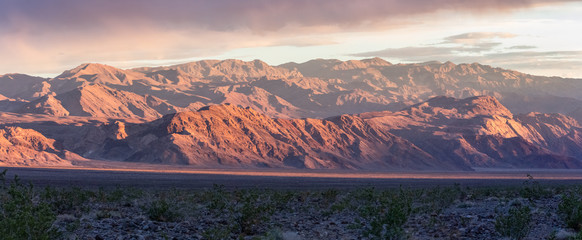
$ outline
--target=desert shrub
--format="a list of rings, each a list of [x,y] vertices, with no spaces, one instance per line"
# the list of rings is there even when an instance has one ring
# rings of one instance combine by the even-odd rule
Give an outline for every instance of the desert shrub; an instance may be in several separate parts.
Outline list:
[[[58,189],[50,187],[46,187],[40,195],[40,199],[44,202],[50,205],[52,209],[56,211],[58,214],[78,212],[82,210],[81,207],[85,203],[96,197],[96,193],[76,187],[68,189]]]
[[[116,189],[108,193],[106,199],[109,202],[118,202],[124,199],[130,195],[130,189],[123,189],[119,186],[118,186],[115,188]]]
[[[215,228],[205,231],[205,237],[209,239],[219,239],[224,236],[232,234],[238,234],[240,236],[256,234],[270,218],[276,209],[280,209],[285,208],[287,203],[293,199],[294,194],[278,194],[264,190],[260,191],[255,189],[249,190],[226,191],[222,185],[214,185],[213,189],[203,192],[202,197],[207,203],[206,208],[215,216],[217,220]]]
[[[531,201],[543,198],[551,197],[552,193],[552,192],[548,190],[543,188],[537,180],[535,180],[533,176],[529,174],[526,175],[528,179],[524,182],[522,187],[519,192],[521,197],[529,199]]]
[[[209,229],[206,229],[202,234],[202,235],[204,239],[213,240],[218,240],[229,239],[231,234],[230,229],[227,228],[222,226],[216,226],[218,227],[213,227]]]
[[[580,196],[573,193],[571,193],[562,196],[562,200],[559,206],[558,210],[564,219],[568,227],[578,231],[582,230],[582,199]]]
[[[322,192],[321,194],[322,198],[322,202],[325,206],[329,206],[334,203],[335,203],[339,194],[339,191],[335,189],[329,189],[327,190]]]
[[[209,203],[208,205],[208,209],[220,212],[226,209],[229,204],[229,202],[230,194],[225,190],[223,185],[220,185],[214,184],[212,189],[205,191],[202,196],[202,199]]]
[[[0,173],[0,182],[2,182],[2,188],[3,190],[6,186],[6,181],[5,177],[6,177],[7,170],[6,169],[1,172]]]
[[[244,190],[236,193],[238,201],[232,205],[231,212],[231,216],[235,225],[234,228],[237,232],[245,234],[252,234],[256,232],[256,228],[263,224],[269,220],[274,211],[274,206],[265,194],[258,194],[257,190]]]
[[[352,193],[354,199],[359,201],[362,202],[370,202],[375,201],[378,196],[377,197],[377,193],[374,187],[368,187],[364,188],[359,188],[354,191],[353,194]]]
[[[531,209],[527,206],[523,206],[515,205],[510,207],[507,214],[503,214],[498,216],[495,220],[495,228],[498,233],[505,237],[508,237],[512,239],[522,239],[526,237],[529,232],[530,228],[531,216]]]
[[[290,203],[292,203],[295,198],[295,192],[289,191],[276,191],[272,194],[271,198],[273,203],[278,211],[290,210]]]
[[[178,210],[176,206],[170,203],[164,199],[160,199],[151,202],[145,209],[147,215],[151,220],[163,222],[174,222],[178,220],[182,217]]]
[[[17,177],[10,185],[5,185],[4,178],[7,171],[0,173],[0,179],[3,183],[0,193],[0,235],[2,239],[54,239],[59,237],[60,233],[52,226],[54,221],[56,220],[56,216],[48,204],[41,202],[36,202],[37,196],[32,185],[25,185],[20,183]]]
[[[412,200],[410,196],[407,192],[400,190],[398,193],[386,192],[365,202],[360,209],[360,215],[369,223],[364,226],[363,235],[366,237],[373,239],[402,239],[404,236],[404,231],[402,227],[407,220],[411,213],[411,204]],[[369,192],[365,194],[367,198],[371,196]]]
[[[457,201],[466,198],[467,194],[460,186],[459,184],[456,184],[452,187],[448,187],[442,188],[438,186],[432,189],[428,189],[424,191],[421,196],[422,207],[419,207],[417,210],[421,212],[432,213],[439,213],[448,207],[452,205]]]
[[[281,230],[277,228],[275,228],[266,232],[264,235],[257,238],[255,239],[262,240],[283,240],[285,239]]]

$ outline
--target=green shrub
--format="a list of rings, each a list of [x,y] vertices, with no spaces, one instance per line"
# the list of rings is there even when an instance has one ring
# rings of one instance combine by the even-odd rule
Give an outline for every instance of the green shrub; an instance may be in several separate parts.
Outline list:
[[[74,187],[70,189],[57,189],[50,187],[46,187],[40,196],[42,201],[50,205],[52,209],[56,211],[58,214],[71,213],[81,211],[81,206],[92,199],[96,197],[96,194],[92,192],[87,190],[83,190],[78,187]]]
[[[432,189],[426,190],[422,197],[424,204],[424,211],[431,213],[440,213],[444,209],[453,205],[456,201],[464,199],[467,195],[461,188],[459,184],[456,184],[452,187],[448,187],[442,188],[438,186]]]
[[[229,204],[229,193],[225,190],[223,185],[220,185],[214,184],[212,189],[207,191],[203,194],[203,199],[205,199],[208,203],[209,201],[208,208],[215,211],[216,211],[220,213],[222,210],[226,209]]]
[[[523,183],[523,187],[521,188],[519,193],[521,197],[529,199],[531,201],[543,198],[551,197],[552,193],[552,192],[548,190],[543,188],[537,180],[535,180],[533,176],[529,174],[527,174],[528,179]]]
[[[530,228],[531,216],[531,209],[527,206],[511,206],[507,214],[501,215],[496,218],[495,227],[496,231],[505,237],[508,237],[512,239],[522,239],[526,237],[529,232]]]
[[[272,195],[271,197],[272,201],[275,206],[277,210],[282,211],[286,210],[290,210],[290,204],[295,198],[295,194],[297,193],[290,191],[275,191]]]
[[[157,200],[150,203],[150,205],[146,208],[146,212],[148,216],[151,220],[163,222],[173,222],[177,221],[182,217],[176,208],[177,207],[168,203],[165,199],[160,199],[162,200]]]
[[[0,237],[3,239],[37,239],[41,240],[58,238],[61,234],[52,226],[57,217],[48,204],[34,201],[37,196],[35,193],[32,185],[22,185],[16,176],[15,179],[8,187],[4,183],[0,191]],[[4,181],[6,170],[0,176],[0,180]]]
[[[255,239],[259,240],[284,240],[284,238],[283,234],[281,230],[277,228],[273,229],[272,229],[266,232],[265,235],[257,238]]]
[[[232,206],[231,212],[235,225],[235,229],[244,234],[252,234],[256,232],[256,228],[269,220],[275,209],[273,205],[269,200],[264,198],[266,195],[259,195],[256,190],[251,190],[247,191],[241,191],[237,193],[239,201]]]
[[[400,239],[404,237],[404,232],[402,227],[405,223],[411,213],[411,206],[412,200],[407,192],[400,190],[400,192],[396,194],[385,192],[375,199],[371,199],[362,206],[360,212],[361,216],[365,218],[368,222],[363,232],[363,236],[373,239]],[[369,194],[365,194],[369,198]]]
[[[325,191],[324,190],[321,194],[323,202],[322,200],[322,202],[325,206],[329,206],[334,203],[335,203],[339,194],[339,191],[335,189],[329,189]]]
[[[568,227],[578,231],[582,230],[582,199],[574,193],[571,193],[567,195],[563,195],[562,200],[558,207],[559,212],[563,217]]]
[[[218,240],[229,239],[231,234],[230,229],[227,228],[222,226],[216,226],[218,227],[213,227],[204,231],[202,235],[204,239],[214,240]]]

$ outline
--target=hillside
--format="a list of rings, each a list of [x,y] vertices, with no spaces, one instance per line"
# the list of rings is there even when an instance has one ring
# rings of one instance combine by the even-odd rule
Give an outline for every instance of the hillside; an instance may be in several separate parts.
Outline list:
[[[150,162],[168,164],[186,164],[201,167],[226,167],[230,168],[251,167],[286,168],[335,169],[440,169],[443,165],[436,165],[430,156],[406,141],[388,133],[378,131],[357,117],[346,115],[324,120],[312,119],[291,120],[270,118],[251,109],[246,109],[230,105],[216,105],[203,108],[196,112],[185,112],[168,115],[161,119],[134,127],[140,130],[116,140],[114,145],[104,146],[98,151],[94,152],[97,156],[108,155],[111,151],[127,153],[125,161]],[[446,166],[455,169],[459,166]]]
[[[475,167],[514,168],[578,168],[582,166],[582,133],[580,123],[582,80],[541,77],[479,64],[460,64],[431,62],[422,64],[392,64],[379,58],[347,61],[318,59],[302,63],[289,63],[278,66],[271,66],[261,61],[207,60],[171,66],[125,70],[97,63],[83,64],[50,79],[14,74],[0,76],[0,103],[0,115],[8,117],[0,126],[27,129],[53,140],[60,148],[46,152],[64,159],[60,151],[68,151],[92,159],[170,164],[183,164],[209,168],[289,168],[387,170],[470,170]]]
[[[0,129],[0,166],[60,166],[71,165],[70,160],[84,160],[79,156],[69,151],[63,149],[61,145],[53,139],[47,138],[40,133],[30,129],[24,129],[17,127],[4,127]]]
[[[250,108],[243,108],[232,105],[215,105],[204,107],[199,110],[166,115],[160,119],[145,123],[124,124],[120,122],[105,124],[86,133],[84,138],[69,147],[79,154],[90,158],[165,164],[183,164],[206,168],[301,168],[324,169],[397,170],[470,170],[477,167],[512,168],[582,168],[580,125],[572,118],[559,114],[531,113],[527,115],[514,115],[495,98],[485,96],[460,99],[445,97],[436,97],[396,112],[372,112],[355,115],[343,115],[322,119],[292,119],[272,118]]]
[[[578,116],[575,111],[582,107],[582,97],[578,94],[582,89],[582,80],[534,76],[514,71],[477,64],[460,64],[431,62],[422,64],[392,64],[379,58],[343,61],[329,59],[317,59],[302,63],[289,63],[278,66],[271,66],[259,60],[246,62],[239,60],[206,60],[170,66],[137,68],[125,70],[97,63],[82,64],[51,79],[38,78],[20,74],[8,74],[0,77],[0,94],[12,100],[0,100],[0,110],[5,111],[63,115],[65,111],[57,110],[56,102],[45,96],[52,95],[58,99],[69,92],[84,91],[84,96],[95,95],[81,103],[81,98],[72,98],[68,105],[99,105],[101,101],[106,99],[105,109],[81,109],[71,111],[64,107],[71,115],[116,117],[131,116],[153,117],[184,110],[195,110],[202,106],[229,103],[252,108],[271,117],[290,118],[323,118],[344,114],[355,114],[373,111],[398,111],[407,106],[421,102],[435,96],[444,96],[458,98],[486,95],[495,97],[513,113],[525,114],[531,112],[572,114]],[[155,98],[164,107],[150,109],[138,101]],[[124,102],[130,100],[140,113],[136,113],[133,107],[124,106],[119,109],[111,101]],[[104,92],[103,87],[112,89]],[[23,107],[28,102],[35,102]]]
[[[580,146],[580,140],[574,140],[578,134],[580,127],[574,119],[560,114],[545,114],[533,113],[515,116],[496,99],[492,97],[485,96],[460,99],[445,97],[436,97],[394,113],[390,112],[367,113],[359,115],[370,123],[408,140],[438,159],[449,159],[455,162],[464,163],[474,167],[544,168],[578,168],[582,166],[578,153],[574,151],[566,151],[562,148],[577,149],[573,145]]]

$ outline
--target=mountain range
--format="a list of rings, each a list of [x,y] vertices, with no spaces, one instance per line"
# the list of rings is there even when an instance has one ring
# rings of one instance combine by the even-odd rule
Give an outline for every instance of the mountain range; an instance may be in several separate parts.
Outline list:
[[[79,164],[95,159],[101,160],[190,165],[202,168],[283,168],[385,170],[471,170],[475,168],[582,168],[582,137],[580,122],[582,118],[582,80],[535,76],[479,64],[460,64],[431,62],[419,64],[392,64],[379,58],[346,61],[319,59],[306,62],[271,66],[261,61],[208,60],[163,67],[147,67],[124,70],[101,64],[83,64],[50,79],[18,74],[7,74],[0,77],[0,165],[48,165]]]

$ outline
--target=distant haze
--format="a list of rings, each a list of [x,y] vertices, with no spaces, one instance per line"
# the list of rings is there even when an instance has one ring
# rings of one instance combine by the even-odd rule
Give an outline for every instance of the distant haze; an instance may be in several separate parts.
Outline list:
[[[495,0],[491,1],[425,0],[406,1],[366,0],[359,1],[337,0],[310,1],[304,0],[245,1],[229,0],[202,1],[156,0],[131,1],[127,0],[78,1],[70,0],[39,1],[0,0],[0,75],[15,72],[52,77],[83,62],[99,62],[122,68],[178,64],[203,59],[238,59],[247,60],[260,59],[272,65],[294,62],[304,62],[313,58],[357,59],[380,57],[393,63],[404,63],[434,61],[450,61],[457,64],[477,62],[493,66],[518,70],[529,74],[582,78],[582,33],[579,29],[582,24],[582,2],[563,0]]]

